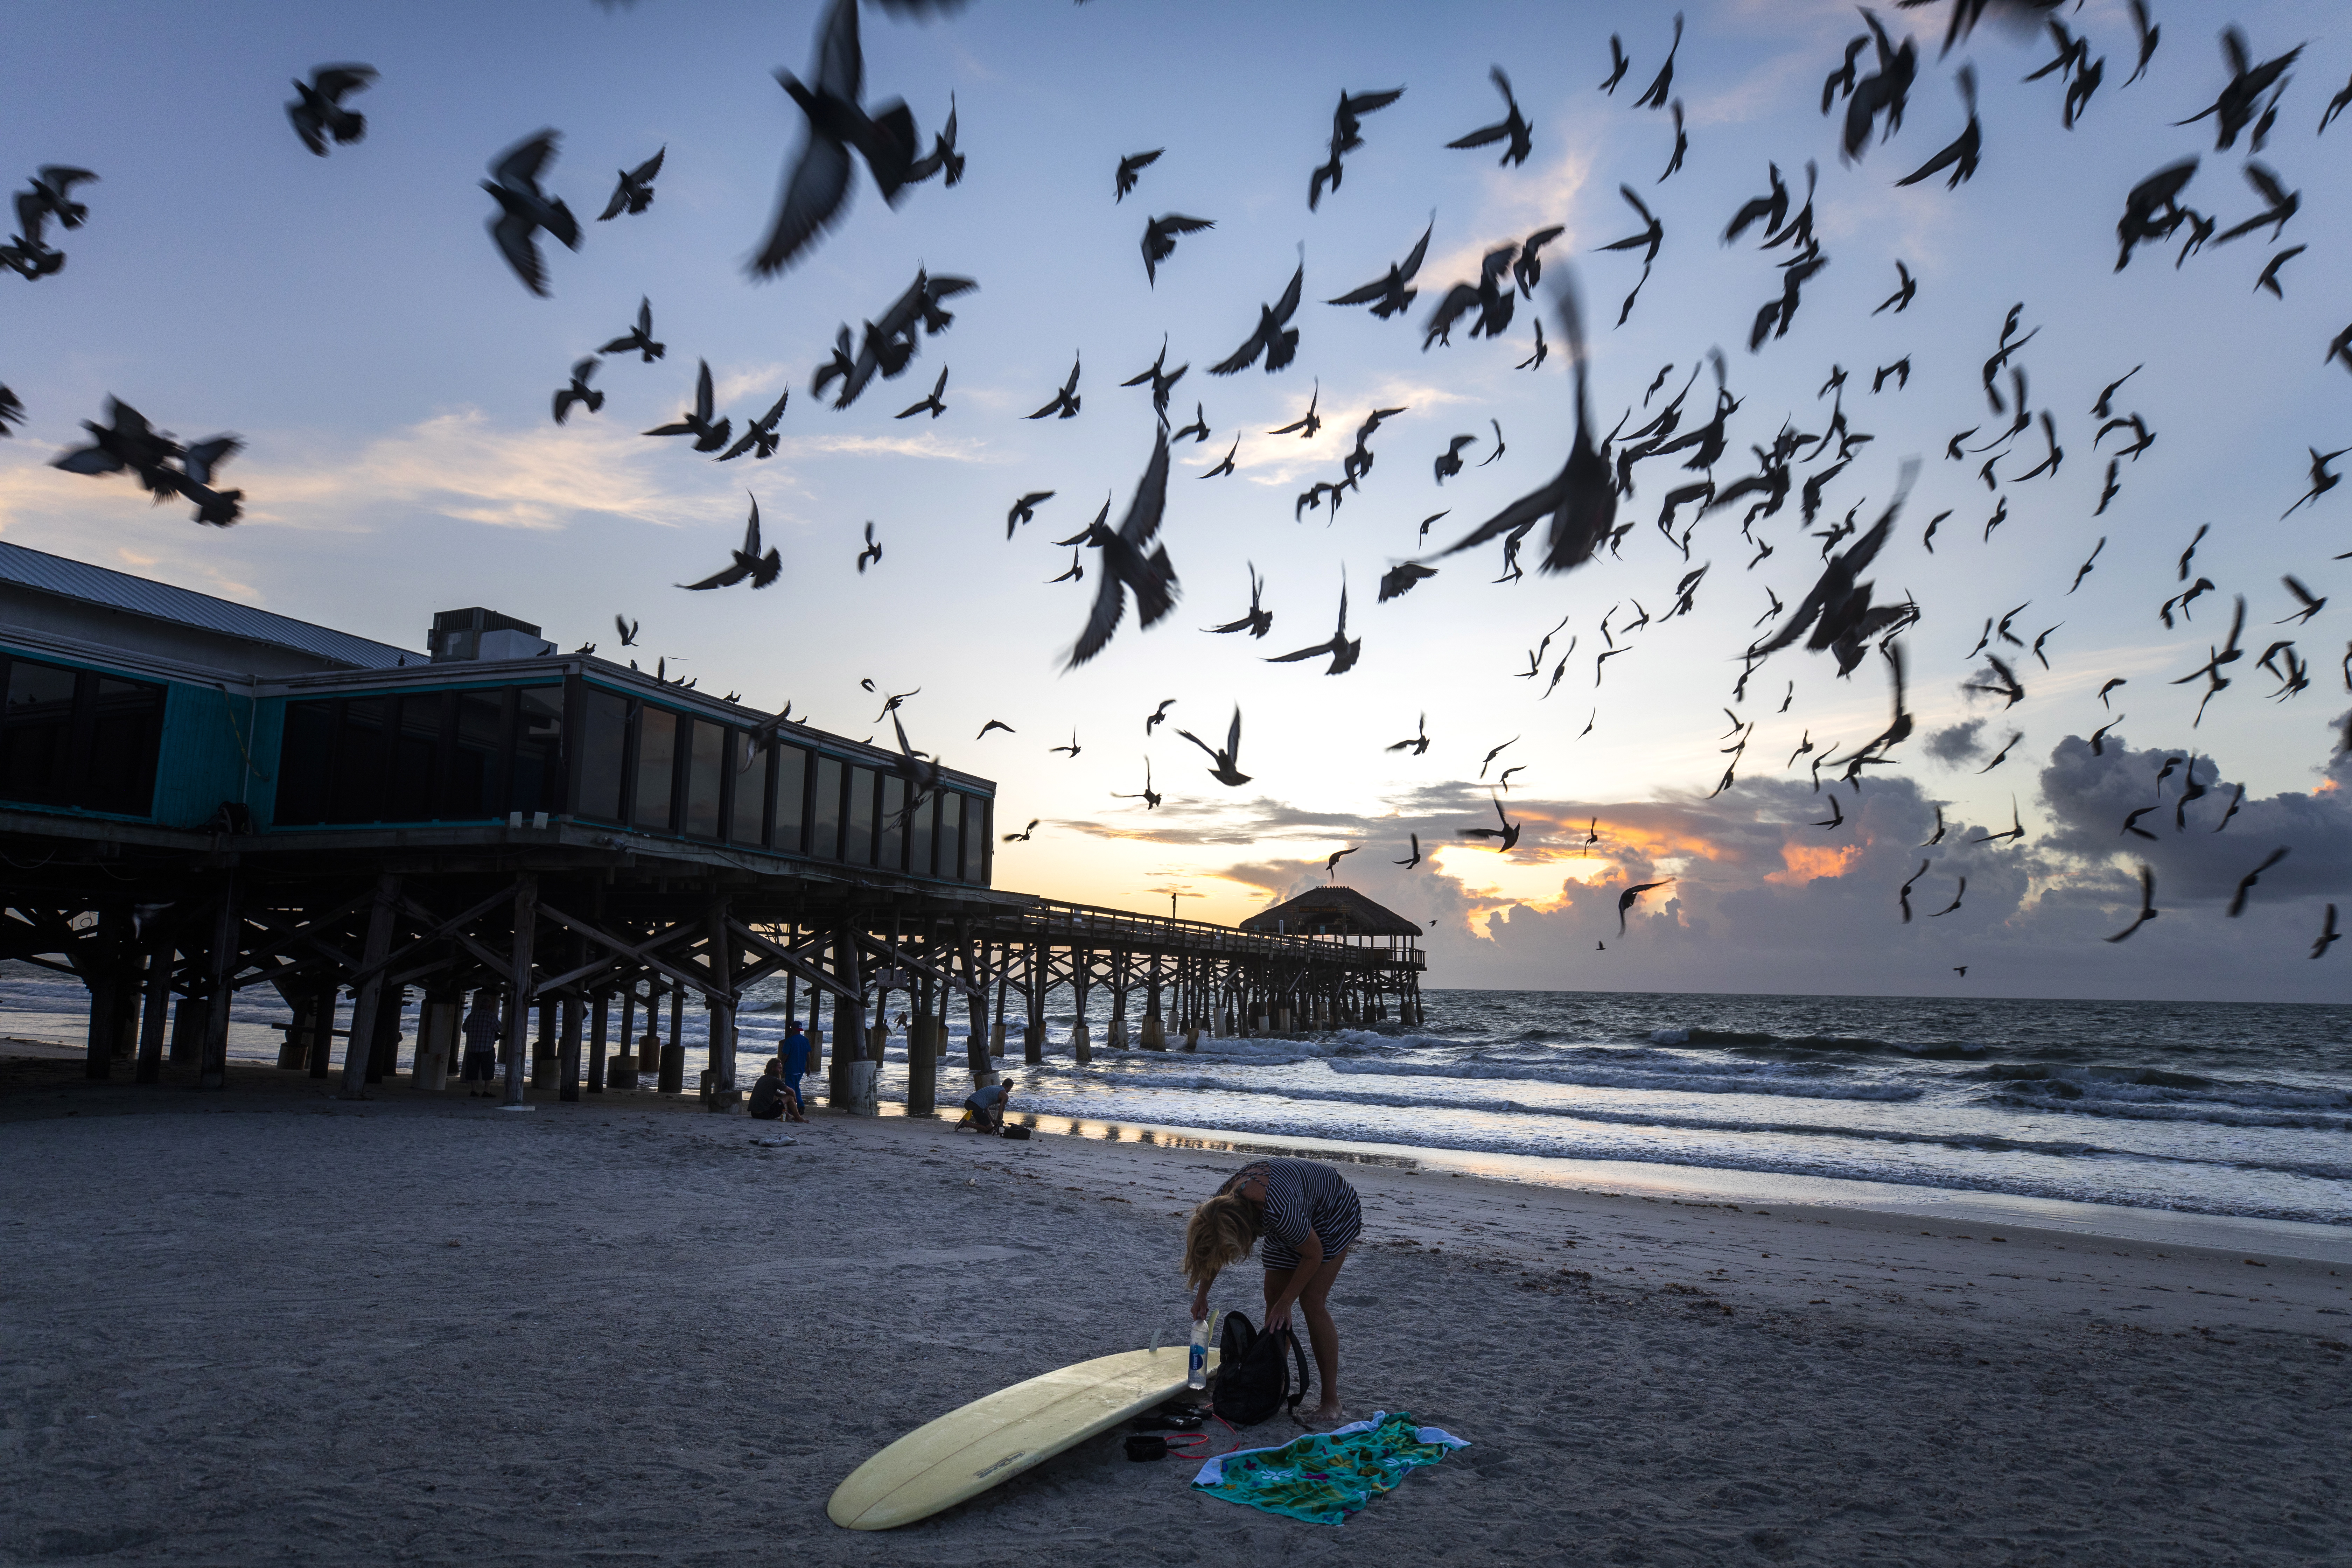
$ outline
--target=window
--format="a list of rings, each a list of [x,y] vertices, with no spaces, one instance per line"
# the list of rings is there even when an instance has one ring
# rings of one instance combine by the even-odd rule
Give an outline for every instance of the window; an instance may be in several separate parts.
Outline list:
[[[906,818],[907,787],[905,778],[895,774],[885,774],[881,778],[880,826],[878,864],[888,869],[904,869],[906,857],[907,822]]]
[[[776,784],[772,847],[779,852],[796,854],[803,852],[808,754],[802,748],[778,744],[773,751]]]
[[[839,858],[842,851],[841,837],[844,765],[839,759],[819,755],[814,769],[815,783],[811,814],[812,839],[808,851],[811,856],[827,860]]]
[[[992,798],[977,795],[966,796],[964,810],[966,824],[964,863],[964,879],[982,884],[988,883],[994,844]]]
[[[293,701],[287,703],[273,821],[282,826],[308,826],[327,822],[327,795],[338,703],[332,700]]]
[[[709,838],[719,837],[722,783],[728,731],[712,721],[681,717],[680,724],[690,726],[687,752],[688,763],[682,831],[689,836]]]
[[[864,866],[874,864],[876,841],[876,775],[873,768],[853,765],[849,770],[849,785],[846,810],[846,829],[842,858],[853,864]]]
[[[128,816],[151,815],[164,695],[163,687],[19,658],[5,660],[5,708],[0,710],[0,797],[33,804],[72,806]]]
[[[369,823],[381,819],[387,763],[386,729],[393,700],[383,696],[346,700],[335,743],[333,770],[330,786],[328,820],[341,823]]]
[[[933,819],[937,797],[935,792],[916,805],[910,824],[908,869],[917,876],[932,876]]]
[[[646,707],[640,709],[635,799],[633,824],[640,829],[657,832],[670,831],[674,766],[677,728],[681,716],[666,710]]]
[[[962,879],[963,873],[961,862],[963,835],[962,795],[950,791],[942,791],[940,800],[937,858],[938,874],[944,879]]]
[[[563,733],[563,689],[560,684],[516,689],[516,723],[509,784],[506,795],[506,811],[558,812],[562,808],[564,773]]]
[[[729,838],[736,844],[755,847],[763,843],[767,806],[767,784],[770,764],[769,747],[746,732],[733,731],[729,736],[733,778],[733,794]]]
[[[447,781],[438,816],[443,819],[466,820],[491,819],[504,815],[499,809],[507,736],[505,693],[499,689],[458,691],[451,694],[457,711]],[[348,821],[363,819],[338,816],[330,820]]]
[[[629,699],[620,694],[590,686],[583,692],[583,734],[581,739],[580,798],[576,809],[580,815],[609,822],[622,821],[622,786],[625,774]]]
[[[384,818],[391,821],[425,821],[436,817],[438,791],[437,763],[447,694],[441,692],[409,694],[399,699],[398,718],[393,735]]]

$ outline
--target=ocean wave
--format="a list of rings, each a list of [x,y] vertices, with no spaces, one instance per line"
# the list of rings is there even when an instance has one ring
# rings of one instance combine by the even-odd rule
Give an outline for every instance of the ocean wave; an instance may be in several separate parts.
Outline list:
[[[1638,1037],[1657,1046],[1687,1047],[1771,1047],[1785,1051],[1865,1055],[1894,1054],[1918,1059],[1967,1059],[1982,1056],[1990,1047],[1972,1041],[1941,1041],[1904,1044],[1870,1037],[1814,1035],[1786,1036],[1767,1031],[1719,1030],[1697,1026],[1658,1028]]]
[[[1549,1066],[1473,1058],[1444,1062],[1387,1062],[1333,1060],[1325,1064],[1334,1073],[1446,1079],[1463,1079],[1715,1094],[1752,1094],[1801,1099],[1903,1101],[1919,1099],[1926,1091],[1921,1085],[1827,1079],[1836,1069],[1822,1068],[1729,1067],[1700,1068],[1672,1058],[1621,1064],[1597,1053],[1574,1065]],[[1610,1058],[1631,1053],[1604,1053]]]

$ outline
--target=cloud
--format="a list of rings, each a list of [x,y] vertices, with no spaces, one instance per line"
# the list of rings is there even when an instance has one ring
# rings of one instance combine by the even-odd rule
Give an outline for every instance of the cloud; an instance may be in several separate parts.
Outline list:
[[[1922,748],[1929,757],[1948,766],[1956,766],[1983,754],[1979,735],[1988,721],[1980,719],[1961,721],[1931,732],[1926,737]]]

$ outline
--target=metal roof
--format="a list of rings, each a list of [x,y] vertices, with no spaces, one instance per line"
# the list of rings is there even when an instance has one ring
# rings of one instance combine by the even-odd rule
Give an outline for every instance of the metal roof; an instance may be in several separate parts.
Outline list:
[[[422,654],[199,593],[0,541],[0,582],[155,619],[188,626],[249,641],[298,650],[337,665],[363,669],[392,667],[403,658],[422,662]]]
[[[1325,934],[1391,936],[1419,936],[1424,929],[1350,889],[1333,885],[1316,889],[1241,921],[1239,930],[1262,934],[1281,931],[1291,935]]]

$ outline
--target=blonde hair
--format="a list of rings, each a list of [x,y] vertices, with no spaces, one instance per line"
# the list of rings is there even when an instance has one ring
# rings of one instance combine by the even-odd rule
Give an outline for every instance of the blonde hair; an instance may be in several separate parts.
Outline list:
[[[1205,1289],[1223,1268],[1247,1258],[1259,1235],[1258,1209],[1238,1193],[1223,1193],[1204,1200],[1196,1206],[1187,1223],[1184,1244],[1183,1272],[1195,1289]]]

